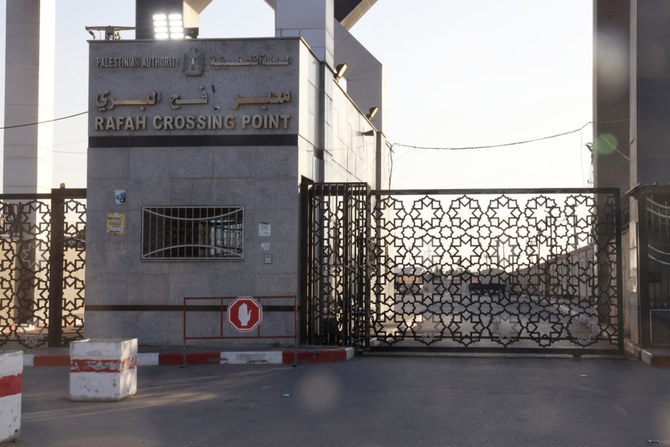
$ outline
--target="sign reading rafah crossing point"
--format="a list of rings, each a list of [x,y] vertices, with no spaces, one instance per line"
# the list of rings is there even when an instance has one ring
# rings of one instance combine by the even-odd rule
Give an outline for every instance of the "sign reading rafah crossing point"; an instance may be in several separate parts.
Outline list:
[[[237,331],[244,332],[249,332],[254,330],[259,326],[262,321],[262,307],[253,297],[238,297],[227,308],[227,320]]]

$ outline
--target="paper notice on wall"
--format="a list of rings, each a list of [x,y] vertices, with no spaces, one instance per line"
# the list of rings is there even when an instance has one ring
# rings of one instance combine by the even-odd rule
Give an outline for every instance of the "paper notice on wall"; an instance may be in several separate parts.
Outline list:
[[[261,222],[260,222],[258,227],[259,237],[267,237],[271,236],[271,223]]]
[[[108,235],[123,235],[125,227],[125,213],[108,213],[107,220],[107,229],[106,231]]]
[[[126,190],[121,189],[117,189],[116,191],[115,189],[115,203],[118,204],[122,204],[126,203],[127,195],[127,194]]]

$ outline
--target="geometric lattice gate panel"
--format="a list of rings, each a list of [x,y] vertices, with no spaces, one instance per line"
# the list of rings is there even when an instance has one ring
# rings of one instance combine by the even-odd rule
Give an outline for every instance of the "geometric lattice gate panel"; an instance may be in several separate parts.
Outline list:
[[[301,223],[302,229],[301,258],[301,333],[303,343],[354,346],[360,349],[366,348],[369,337],[369,304],[368,249],[370,224],[368,186],[363,183],[313,183],[304,180],[301,187]]]
[[[518,352],[623,353],[619,197],[618,189],[369,191],[365,184],[316,184],[304,181],[301,188],[302,208],[301,332],[303,342],[314,344],[343,344],[371,350],[500,351]]]
[[[370,311],[371,338],[375,349],[487,350],[589,352],[622,352],[622,340],[620,278],[619,202],[618,189],[570,190],[545,191],[416,191],[372,192],[378,198],[372,210],[373,272]]]
[[[27,348],[45,345],[58,346],[66,344],[71,340],[83,338],[86,199],[86,190],[57,190],[49,194],[6,194],[0,196],[0,346],[14,341]]]

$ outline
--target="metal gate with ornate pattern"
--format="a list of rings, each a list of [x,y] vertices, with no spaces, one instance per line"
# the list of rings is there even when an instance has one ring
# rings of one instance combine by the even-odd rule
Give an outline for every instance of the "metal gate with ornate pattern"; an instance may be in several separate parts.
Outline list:
[[[623,349],[620,243],[619,192],[615,189],[368,191],[365,184],[303,184],[302,302],[303,342],[352,345],[362,350],[495,351],[572,353],[621,353]]]
[[[44,345],[61,346],[72,340],[83,338],[84,312],[85,233],[86,213],[86,189],[53,189],[51,194],[5,194],[0,196],[0,345],[16,342],[28,348]]]

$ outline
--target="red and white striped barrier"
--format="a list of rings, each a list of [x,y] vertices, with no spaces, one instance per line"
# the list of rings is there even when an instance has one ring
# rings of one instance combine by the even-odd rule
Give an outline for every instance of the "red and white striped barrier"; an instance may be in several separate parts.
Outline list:
[[[19,435],[21,423],[21,394],[23,363],[23,351],[0,351],[0,444],[15,438]]]
[[[87,339],[70,343],[70,400],[117,401],[136,394],[137,388],[137,339]]]

